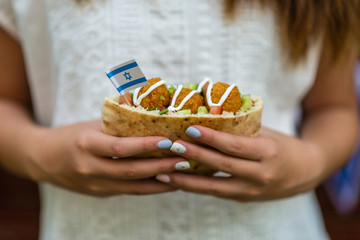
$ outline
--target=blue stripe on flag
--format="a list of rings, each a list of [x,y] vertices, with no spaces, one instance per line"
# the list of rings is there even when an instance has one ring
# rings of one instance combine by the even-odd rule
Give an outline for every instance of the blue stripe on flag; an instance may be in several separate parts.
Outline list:
[[[147,81],[145,77],[141,78],[140,78],[136,80],[129,82],[118,87],[117,90],[120,92],[132,86],[142,83]]]
[[[114,71],[112,71],[108,73],[107,74],[108,78],[110,78],[119,73],[127,70],[138,66],[139,65],[135,62],[133,62],[131,63],[126,65],[113,70]]]

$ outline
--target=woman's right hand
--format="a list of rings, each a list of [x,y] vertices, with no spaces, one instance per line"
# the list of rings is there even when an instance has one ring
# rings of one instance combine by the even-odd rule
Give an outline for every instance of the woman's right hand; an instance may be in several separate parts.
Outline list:
[[[154,136],[148,137],[136,137],[122,138],[106,135],[101,131],[101,121],[92,121],[51,129],[37,129],[33,136],[35,140],[30,142],[26,150],[30,156],[28,170],[32,179],[38,182],[48,182],[70,190],[91,195],[100,196],[108,196],[120,194],[153,194],[177,190],[168,185],[159,182],[152,177],[162,173],[167,173],[175,171],[175,164],[185,160],[180,157],[176,157],[145,159],[130,158],[137,154],[159,150],[158,143],[167,138]]]
[[[130,157],[136,154],[158,150],[157,143],[166,138],[160,137],[128,138],[119,138],[104,134],[101,130],[101,121],[96,121],[76,124],[53,129],[41,128],[35,125],[31,116],[31,99],[26,74],[24,60],[20,43],[0,28],[0,117],[0,167],[20,176],[39,182],[49,182],[64,188],[83,193],[100,196],[107,196],[119,194],[148,194],[165,192],[174,190],[174,188],[156,181],[152,177],[160,173],[172,172],[176,163],[184,160],[180,157],[149,159],[134,159]],[[119,159],[112,159],[112,157],[119,157]]]

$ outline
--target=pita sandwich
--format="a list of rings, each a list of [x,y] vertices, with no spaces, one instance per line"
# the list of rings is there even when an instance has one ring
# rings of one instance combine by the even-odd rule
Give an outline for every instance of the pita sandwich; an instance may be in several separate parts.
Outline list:
[[[119,94],[104,98],[102,109],[102,125],[104,133],[119,137],[133,137],[156,136],[162,136],[168,138],[173,142],[180,139],[191,143],[200,144],[190,137],[186,135],[185,131],[189,127],[195,125],[199,125],[211,128],[215,130],[230,133],[235,135],[251,137],[257,136],[261,125],[261,118],[263,106],[263,102],[261,98],[252,96],[251,99],[254,105],[246,112],[239,111],[235,113],[224,112],[220,115],[206,114],[200,114],[182,115],[170,112],[166,114],[160,115],[160,110],[149,111],[140,106],[131,106],[119,103]],[[211,169],[194,161],[189,160],[191,165],[190,169],[183,171],[197,174],[208,175],[215,172]],[[168,150],[161,150],[136,156],[145,158],[175,156],[175,154]]]

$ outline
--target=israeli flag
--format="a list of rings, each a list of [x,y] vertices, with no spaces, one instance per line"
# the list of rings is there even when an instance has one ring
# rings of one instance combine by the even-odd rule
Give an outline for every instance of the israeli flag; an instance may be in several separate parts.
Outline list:
[[[133,89],[144,86],[149,84],[147,80],[135,60],[131,60],[129,61],[114,67],[109,70],[106,74],[120,93],[120,94],[124,95],[127,92]]]

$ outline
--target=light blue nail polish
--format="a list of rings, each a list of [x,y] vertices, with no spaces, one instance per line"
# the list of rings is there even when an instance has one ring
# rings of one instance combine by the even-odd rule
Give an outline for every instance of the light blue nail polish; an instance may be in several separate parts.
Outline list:
[[[169,139],[165,139],[163,140],[162,140],[157,143],[157,147],[160,149],[170,149],[172,145],[172,143]]]
[[[186,131],[186,134],[192,137],[197,138],[201,136],[201,132],[197,129],[193,127],[188,127]]]

